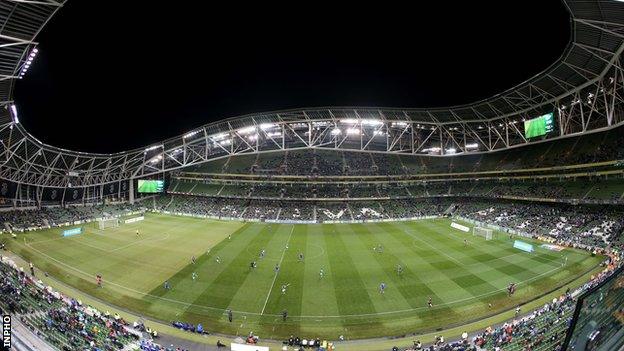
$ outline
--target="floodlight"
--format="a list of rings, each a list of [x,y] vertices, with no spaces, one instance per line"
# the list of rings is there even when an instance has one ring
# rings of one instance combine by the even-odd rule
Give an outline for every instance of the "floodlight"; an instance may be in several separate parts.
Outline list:
[[[365,119],[360,122],[364,125],[371,126],[376,126],[384,123],[380,120],[370,119]]]
[[[350,124],[356,124],[360,121],[357,119],[349,118],[351,119],[341,119],[340,121],[341,123]]]
[[[16,106],[15,104],[11,104],[11,109],[13,120],[16,124],[19,123],[19,120]]]
[[[263,123],[259,125],[262,130],[266,130],[277,126],[276,124],[268,123]]]
[[[242,128],[238,130],[239,134],[248,134],[256,131],[256,127],[255,126],[252,126],[248,127]]]

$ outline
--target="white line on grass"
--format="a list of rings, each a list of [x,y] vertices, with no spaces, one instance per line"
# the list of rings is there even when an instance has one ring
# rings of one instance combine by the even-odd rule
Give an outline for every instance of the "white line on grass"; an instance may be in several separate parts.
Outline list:
[[[260,315],[263,315],[267,305],[270,296],[274,285],[275,285],[276,280],[279,273],[279,271],[278,271],[276,272],[275,272],[273,280],[270,288],[266,298],[261,312]],[[286,252],[286,248],[284,248],[282,255],[278,264],[279,267],[281,271],[281,268],[282,262],[284,258]],[[294,229],[295,226],[293,225],[290,232],[286,245],[288,247],[291,237],[293,233]]]
[[[461,264],[466,267],[477,265],[486,265],[491,262],[493,262],[499,260],[506,260],[507,258],[519,256],[520,257],[528,255],[526,254],[528,253],[524,252],[518,251],[520,252],[513,253],[505,256],[497,257],[493,259],[469,264]],[[547,260],[545,261],[553,262],[558,265],[559,265],[561,260],[558,258],[550,259],[546,257],[542,257],[542,259]],[[514,264],[513,262],[505,261],[505,262],[509,263]],[[409,231],[405,231],[406,234],[410,234]],[[413,243],[416,247],[416,239]],[[450,235],[453,236],[453,234]]]
[[[144,242],[154,242],[166,240],[170,238],[170,234],[166,232],[163,237],[155,239],[151,237],[144,238],[137,241],[132,242],[123,246],[117,247],[113,249],[105,249],[88,243],[82,242],[81,238],[85,237],[66,238],[64,237],[46,240],[40,241],[35,241],[30,243],[29,246],[33,245],[61,239],[65,239],[74,242],[78,244],[83,245],[99,250],[110,253],[127,248],[128,247]]]
[[[405,233],[411,236],[415,239],[423,243],[439,253],[445,256],[461,266],[464,264],[453,257],[438,249],[426,242],[413,235],[407,231],[405,231]]]
[[[114,248],[116,249],[109,250],[109,252],[113,252],[124,249],[131,246],[145,241],[154,242],[161,241],[169,239],[170,235],[169,233],[164,233],[166,234],[162,238],[156,239],[147,238],[136,241],[120,247]]]

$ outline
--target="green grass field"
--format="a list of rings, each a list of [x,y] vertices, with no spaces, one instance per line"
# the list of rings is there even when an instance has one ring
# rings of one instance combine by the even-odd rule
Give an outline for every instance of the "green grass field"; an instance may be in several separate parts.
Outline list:
[[[117,306],[163,321],[180,320],[195,323],[201,322],[207,330],[232,334],[246,334],[252,330],[262,338],[281,338],[291,334],[335,339],[340,335],[353,339],[421,332],[459,325],[509,309],[565,284],[594,267],[602,260],[581,251],[567,249],[559,253],[539,248],[531,255],[512,248],[512,241],[502,233],[496,240],[489,241],[450,228],[450,220],[444,219],[388,223],[299,225],[231,222],[149,214],[144,221],[99,231],[95,224],[87,224],[85,234],[62,238],[60,228],[23,234],[7,242],[10,249],[58,279],[87,293]],[[511,282],[520,283],[514,297],[508,297],[505,288]],[[99,289],[95,283],[95,274],[103,275],[104,285]],[[234,311],[234,322],[230,324],[224,311],[229,308]],[[388,286],[384,294],[380,294],[378,288],[382,281]],[[284,323],[280,315],[286,309],[290,317]],[[383,253],[377,253],[372,248],[383,244]],[[401,276],[395,271],[398,264],[405,268]],[[432,297],[434,308],[427,308],[427,298]],[[258,261],[256,270],[250,269],[250,261]],[[298,252],[304,253],[304,262],[298,262]],[[163,287],[165,281],[170,281],[170,291]],[[258,258],[262,249],[266,250],[265,258]],[[562,266],[564,255],[568,257],[568,265]],[[286,284],[286,293],[282,295],[280,287]],[[464,248],[463,238],[469,239],[469,245]],[[274,270],[276,263],[281,267],[277,275]],[[191,264],[191,256],[197,257],[197,263]],[[321,267],[326,274],[322,279],[319,274]],[[191,279],[194,271],[198,278]]]

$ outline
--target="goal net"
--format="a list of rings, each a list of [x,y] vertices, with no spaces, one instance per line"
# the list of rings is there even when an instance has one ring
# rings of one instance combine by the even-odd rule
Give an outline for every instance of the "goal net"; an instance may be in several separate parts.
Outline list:
[[[98,228],[100,229],[104,229],[114,227],[118,227],[119,225],[119,219],[117,218],[105,218],[98,220]]]
[[[486,239],[487,240],[492,240],[493,238],[493,230],[488,228],[478,227],[473,227],[473,235],[476,236],[480,236]]]

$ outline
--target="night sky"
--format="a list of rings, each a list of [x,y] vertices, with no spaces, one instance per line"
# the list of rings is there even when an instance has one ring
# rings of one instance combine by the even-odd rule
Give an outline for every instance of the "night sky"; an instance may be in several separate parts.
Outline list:
[[[39,55],[25,78],[16,84],[15,97],[22,124],[37,138],[55,146],[90,152],[114,152],[147,145],[215,120],[247,113],[301,107],[334,106],[421,107],[447,106],[472,102],[503,91],[539,73],[561,56],[569,40],[570,20],[563,4],[557,0],[529,1],[439,2],[435,5],[412,2],[412,6],[365,4],[340,7],[330,3],[311,2],[288,6],[237,4],[231,7],[206,7],[204,1],[182,1],[159,7],[150,1],[105,2],[70,0],[52,19],[39,36]]]

